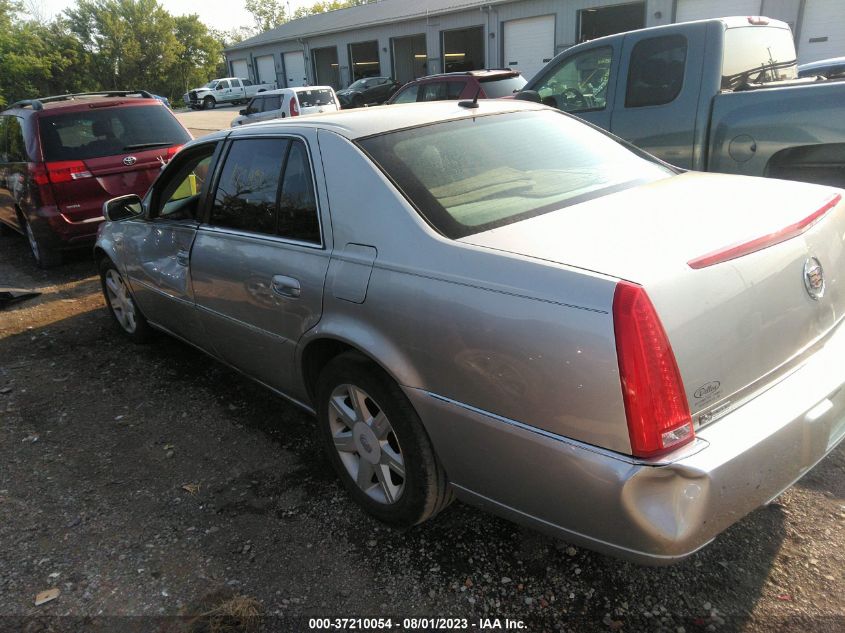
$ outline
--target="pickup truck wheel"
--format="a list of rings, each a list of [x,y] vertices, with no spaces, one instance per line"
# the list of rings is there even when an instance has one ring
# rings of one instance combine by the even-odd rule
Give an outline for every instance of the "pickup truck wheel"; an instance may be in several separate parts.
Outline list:
[[[214,98],[210,96],[206,96],[202,102],[204,110],[210,109],[214,109],[216,102]]]
[[[445,508],[454,499],[443,468],[437,459],[420,419],[399,386],[379,368],[358,353],[345,353],[332,360],[321,373],[316,385],[317,409],[321,437],[328,456],[344,485],[356,502],[372,515],[384,522],[399,527],[410,527],[431,518]]]
[[[61,251],[56,250],[46,247],[43,242],[34,232],[28,220],[25,216],[21,216],[24,229],[33,257],[40,268],[47,269],[61,265],[63,258]]]
[[[107,307],[112,317],[123,333],[131,340],[136,343],[146,343],[152,336],[153,332],[146,319],[136,304],[122,276],[112,261],[106,257],[99,262],[99,269],[102,289]]]

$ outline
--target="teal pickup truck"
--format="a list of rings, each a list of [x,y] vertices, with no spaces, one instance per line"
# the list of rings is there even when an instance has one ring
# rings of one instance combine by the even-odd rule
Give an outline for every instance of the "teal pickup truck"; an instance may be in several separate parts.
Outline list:
[[[788,24],[763,17],[729,17],[649,28],[596,39],[570,48],[554,58],[525,87],[517,98],[538,101],[558,108],[612,132],[668,162],[686,169],[783,178],[845,187],[845,83],[813,77],[799,79],[793,36]]]

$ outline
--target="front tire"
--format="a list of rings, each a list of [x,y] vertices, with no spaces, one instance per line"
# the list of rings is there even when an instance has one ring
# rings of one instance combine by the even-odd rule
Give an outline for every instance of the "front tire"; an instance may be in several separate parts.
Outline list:
[[[421,523],[443,510],[454,499],[445,472],[437,458],[419,417],[398,385],[378,367],[359,354],[351,352],[340,355],[332,360],[321,373],[316,386],[318,423],[324,447],[343,484],[355,501],[369,513],[385,523],[404,528]]]
[[[216,102],[214,98],[210,96],[208,96],[203,99],[202,104],[202,109],[207,110],[215,108]]]
[[[153,332],[146,319],[136,304],[122,276],[111,259],[105,258],[99,262],[99,269],[102,289],[107,307],[113,319],[125,336],[136,343],[145,343],[151,339]]]
[[[31,252],[38,266],[43,269],[52,268],[61,265],[63,259],[61,251],[52,249],[46,246],[43,241],[35,234],[29,221],[23,214],[21,217],[25,235],[29,244]]]

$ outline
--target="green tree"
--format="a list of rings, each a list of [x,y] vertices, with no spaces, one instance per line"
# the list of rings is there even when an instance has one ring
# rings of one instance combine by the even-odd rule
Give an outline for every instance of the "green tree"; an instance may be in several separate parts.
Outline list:
[[[224,44],[199,19],[197,15],[193,14],[188,16],[175,16],[174,21],[174,33],[180,47],[170,73],[169,95],[179,96],[192,87],[206,83],[211,76],[216,75],[223,58],[222,52]]]
[[[245,8],[254,18],[256,27],[259,32],[270,30],[288,21],[283,3],[279,0],[245,0]]]
[[[378,1],[376,0],[319,0],[311,5],[299,8],[293,13],[293,18],[297,19],[311,15],[362,5]]]

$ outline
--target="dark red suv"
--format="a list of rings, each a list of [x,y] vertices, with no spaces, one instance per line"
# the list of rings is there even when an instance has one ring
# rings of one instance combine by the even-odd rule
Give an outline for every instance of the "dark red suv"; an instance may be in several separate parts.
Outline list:
[[[160,169],[191,137],[167,107],[149,93],[120,91],[56,96],[16,102],[0,113],[0,229],[11,228],[26,236],[37,263],[42,267],[58,265],[65,250],[94,244],[99,223],[103,220],[102,206],[107,199],[126,194],[143,195],[159,173]]]
[[[455,72],[426,76],[406,84],[388,100],[388,104],[463,99],[473,99],[477,94],[479,98],[494,98],[511,97],[525,86],[527,82],[518,71],[503,69],[501,70],[477,70],[461,72]]]

